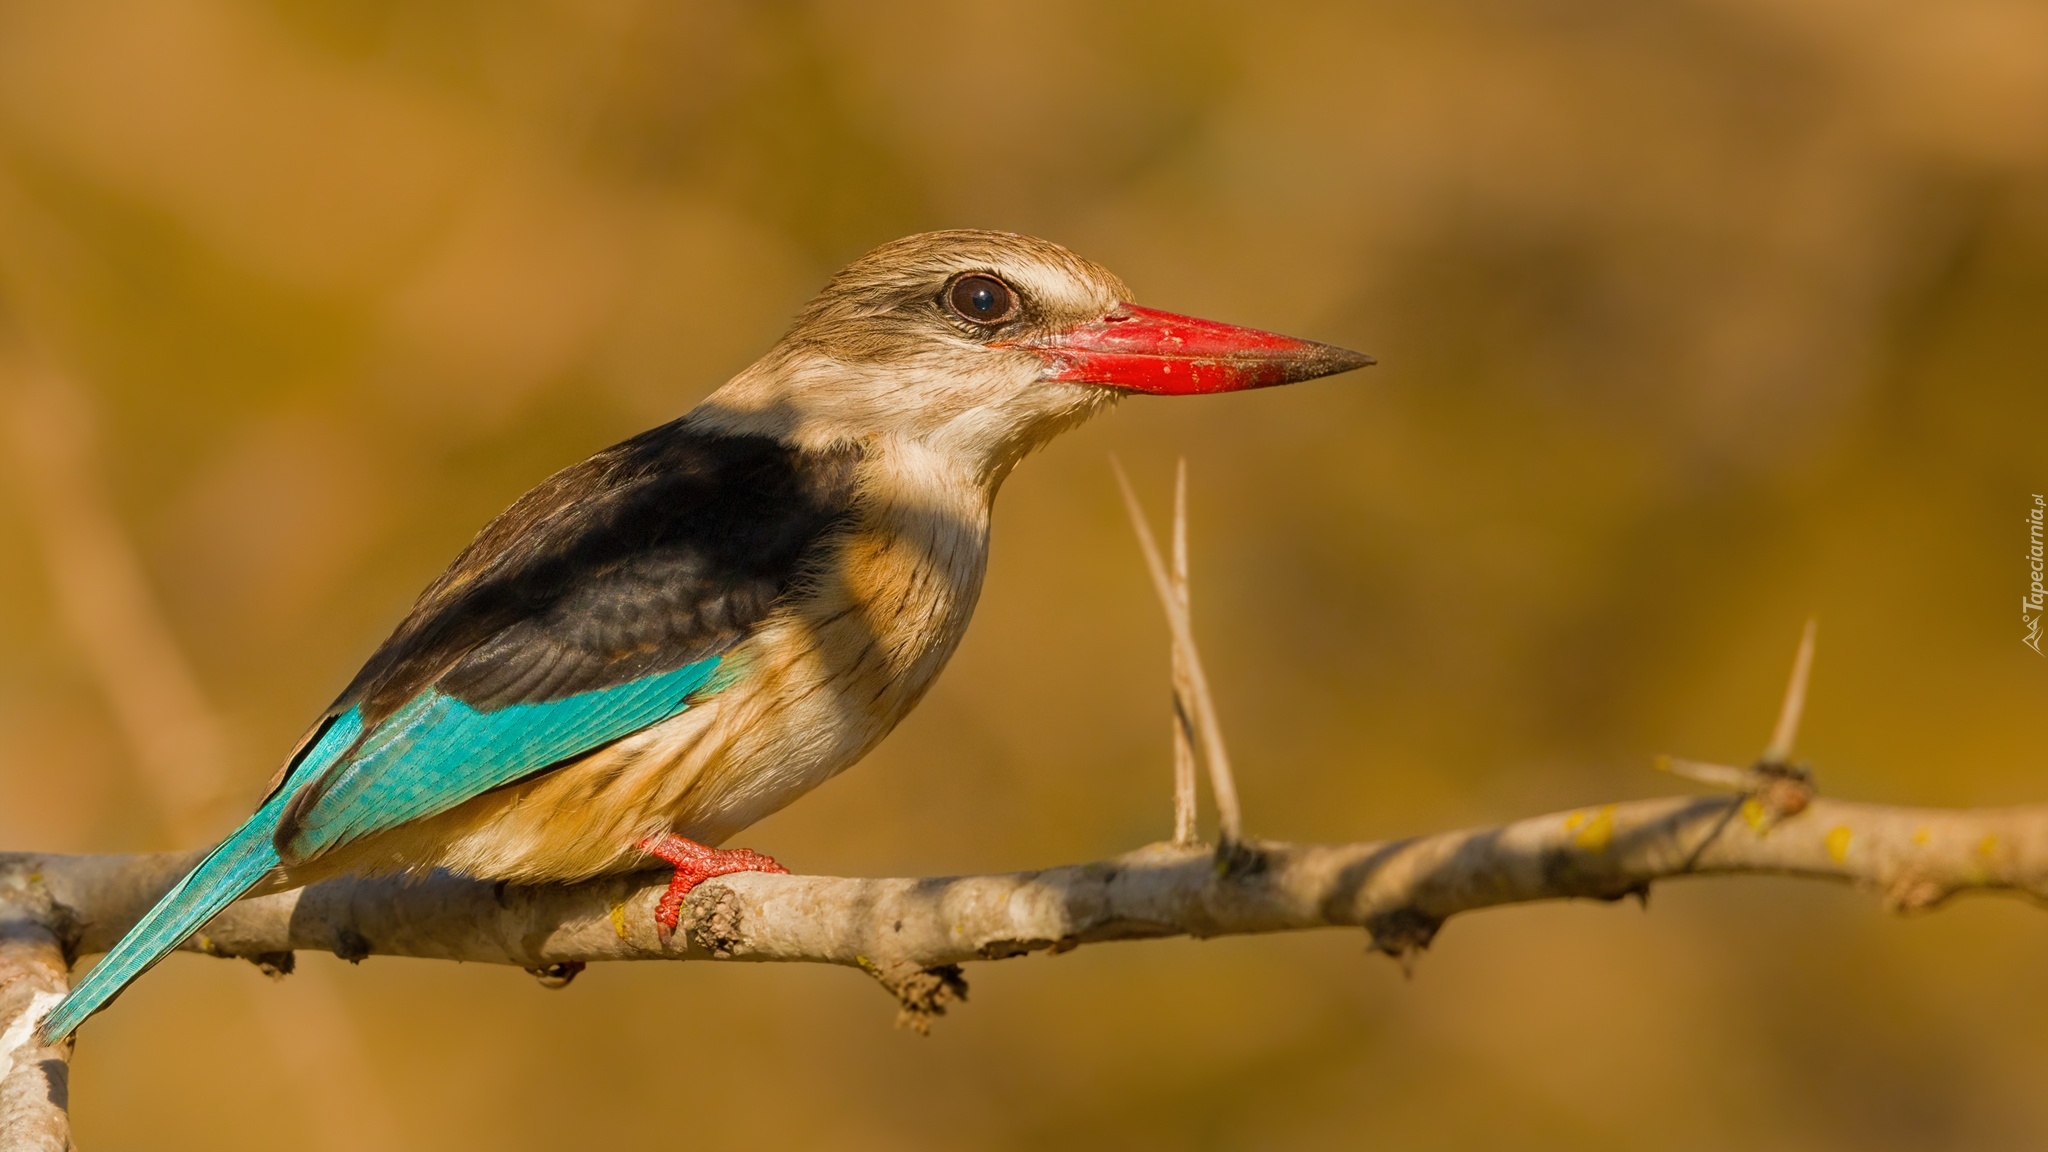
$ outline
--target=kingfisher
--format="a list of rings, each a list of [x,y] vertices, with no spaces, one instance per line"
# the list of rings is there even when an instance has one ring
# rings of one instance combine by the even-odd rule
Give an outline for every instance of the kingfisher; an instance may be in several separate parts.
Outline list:
[[[717,875],[786,871],[770,856],[716,846],[858,761],[919,701],[960,642],[983,584],[994,496],[1024,455],[1134,393],[1194,396],[1285,384],[1361,368],[1374,360],[1342,348],[1140,307],[1111,272],[1052,242],[1003,232],[958,230],[917,234],[876,248],[835,275],[773,348],[686,414],[551,475],[483,527],[284,758],[256,811],[182,878],[38,1025],[41,1042],[56,1043],[234,900],[345,874],[448,872],[518,884],[573,882],[667,862],[675,876],[655,911],[658,932],[673,932],[692,887]]]

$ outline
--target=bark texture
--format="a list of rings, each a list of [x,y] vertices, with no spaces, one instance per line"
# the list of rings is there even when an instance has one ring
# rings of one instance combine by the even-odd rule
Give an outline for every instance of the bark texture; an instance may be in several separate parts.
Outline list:
[[[1398,956],[1426,945],[1445,920],[1458,913],[1504,904],[1575,898],[1611,900],[1645,892],[1656,881],[1691,875],[1778,874],[1844,881],[1872,889],[1894,910],[1920,910],[1965,889],[2009,890],[2048,901],[2048,806],[1966,810],[1898,807],[1814,798],[1800,812],[1774,820],[1757,801],[1723,797],[1675,797],[1579,808],[1502,825],[1385,842],[1324,845],[1255,842],[1223,868],[1206,848],[1154,845],[1104,861],[1001,875],[881,879],[745,874],[712,880],[691,895],[678,933],[661,940],[652,916],[667,876],[654,872],[563,887],[520,888],[452,877],[345,879],[236,903],[185,945],[186,949],[280,966],[288,952],[311,948],[355,960],[380,954],[510,964],[545,973],[597,961],[691,959],[832,963],[865,969],[889,984],[909,973],[1112,940],[1188,935],[1202,937],[1334,927],[1364,928],[1377,949]],[[49,911],[40,918],[72,956],[104,951],[192,861],[187,855],[42,856],[0,855],[0,874],[33,879]]]
[[[48,1047],[33,1042],[34,1022],[59,1000],[68,986],[68,966],[60,934],[66,926],[64,909],[54,904],[39,875],[10,858],[0,865],[0,1150],[7,1152],[64,1152],[72,1147],[68,1108],[70,1042]]]
[[[324,950],[355,962],[378,954],[517,965],[560,987],[593,961],[720,960],[833,963],[867,971],[898,999],[901,1021],[920,1030],[966,992],[959,965],[1111,941],[1184,935],[1203,937],[1335,927],[1364,928],[1374,948],[1403,960],[1428,944],[1451,915],[1508,903],[1646,895],[1653,882],[1685,876],[1769,873],[1849,882],[1874,891],[1894,911],[1926,909],[1963,890],[2005,890],[2048,902],[2048,806],[1983,809],[1906,808],[1800,796],[1791,814],[1756,797],[1675,797],[1586,807],[1505,824],[1394,841],[1330,845],[1249,842],[1224,857],[1201,847],[1158,844],[1100,862],[1000,875],[882,879],[742,874],[707,882],[690,896],[679,932],[662,940],[653,915],[668,878],[659,871],[564,887],[521,888],[453,877],[344,879],[234,904],[184,947],[289,972],[295,950]],[[81,856],[0,853],[0,1149],[68,1149],[67,1047],[35,1048],[28,1027],[67,985],[67,959],[105,951],[197,858],[193,855]]]

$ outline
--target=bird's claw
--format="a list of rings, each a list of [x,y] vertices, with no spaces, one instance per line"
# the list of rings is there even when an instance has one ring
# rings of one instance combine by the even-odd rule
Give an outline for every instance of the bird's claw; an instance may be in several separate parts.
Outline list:
[[[641,850],[674,866],[675,874],[656,907],[655,916],[658,937],[664,945],[669,941],[678,925],[686,898],[693,889],[704,881],[720,876],[743,872],[787,874],[788,870],[771,857],[748,849],[717,849],[674,834],[661,834],[643,839],[638,845]]]

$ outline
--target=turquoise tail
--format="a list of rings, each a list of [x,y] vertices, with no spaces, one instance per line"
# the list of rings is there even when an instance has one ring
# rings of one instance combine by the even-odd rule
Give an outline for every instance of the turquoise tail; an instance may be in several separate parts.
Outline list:
[[[288,777],[263,806],[172,888],[42,1020],[35,1031],[39,1043],[50,1044],[61,1040],[120,993],[127,986],[281,864],[273,839],[284,811],[299,786],[335,761],[361,734],[359,713],[353,709],[332,721]]]
[[[38,1042],[49,1045],[64,1038],[148,969],[269,873],[281,861],[271,838],[283,806],[282,796],[273,798],[165,895],[68,994],[37,1026]]]

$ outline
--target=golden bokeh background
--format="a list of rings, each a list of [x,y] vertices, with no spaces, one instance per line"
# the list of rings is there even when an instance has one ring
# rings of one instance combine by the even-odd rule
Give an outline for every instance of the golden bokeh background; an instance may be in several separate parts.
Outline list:
[[[1387,837],[1674,790],[1649,764],[1658,751],[1740,762],[1763,743],[1802,620],[1819,616],[1821,646],[1802,750],[1835,796],[1954,805],[2048,800],[2048,664],[2020,644],[2027,503],[2048,486],[2048,5],[1784,0],[966,5],[500,0],[12,0],[0,4],[0,385],[13,431],[0,481],[0,846],[77,852],[190,846],[229,827],[297,734],[473,529],[550,470],[684,409],[763,350],[832,269],[876,243],[926,227],[995,226],[1053,237],[1115,268],[1147,304],[1329,340],[1380,356],[1369,373],[1237,397],[1134,401],[1025,464],[1004,493],[980,618],[931,698],[869,761],[744,837],[806,872],[928,874],[1037,866],[1114,854],[1167,832],[1166,637],[1109,476],[1117,452],[1159,512],[1177,454],[1192,467],[1195,603],[1254,832],[1293,840]],[[1649,904],[1524,907],[1454,920],[1407,981],[1356,932],[1093,948],[972,968],[973,998],[924,1039],[892,1030],[886,997],[849,971],[728,965],[598,967],[558,994],[512,969],[312,956],[276,986],[245,965],[174,957],[83,1031],[71,1095],[89,1149],[702,1147],[1984,1149],[2040,1147],[2048,1113],[2048,916],[2018,901],[1978,898],[1908,920],[1847,889],[1762,879],[1664,884]],[[146,765],[150,691],[214,724],[224,785],[180,816]],[[171,645],[131,663],[88,638],[120,603],[154,612]],[[129,601],[88,562],[137,558]]]

